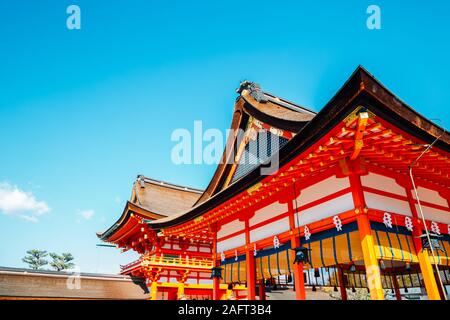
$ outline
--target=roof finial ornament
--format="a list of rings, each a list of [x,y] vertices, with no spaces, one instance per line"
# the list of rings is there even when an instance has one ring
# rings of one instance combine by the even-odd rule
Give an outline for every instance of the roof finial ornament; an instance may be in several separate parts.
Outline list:
[[[256,83],[246,80],[245,80],[241,82],[239,88],[235,91],[239,94],[243,94],[244,90],[245,91],[258,102],[262,103],[266,103],[268,100],[261,89],[260,85]]]
[[[138,173],[137,180],[139,183],[141,188],[145,188],[145,185],[144,176],[140,174],[139,175]]]

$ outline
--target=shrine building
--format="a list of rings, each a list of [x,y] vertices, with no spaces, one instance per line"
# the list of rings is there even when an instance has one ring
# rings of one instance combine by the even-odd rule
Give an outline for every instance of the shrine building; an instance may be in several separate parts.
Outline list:
[[[145,278],[152,299],[264,299],[267,283],[295,291],[295,299],[306,299],[306,288],[329,287],[339,292],[342,300],[348,299],[348,290],[364,289],[374,301],[384,299],[389,290],[398,299],[411,288],[420,288],[429,300],[445,299],[450,279],[450,137],[444,129],[420,114],[397,97],[362,67],[358,67],[326,105],[318,113],[265,92],[255,83],[244,81],[238,89],[230,129],[244,134],[230,134],[222,159],[205,191],[155,180],[139,175],[132,187],[132,193],[116,223],[97,236],[102,240],[114,244],[123,251],[133,250],[140,254],[140,259],[122,267],[121,274]]]

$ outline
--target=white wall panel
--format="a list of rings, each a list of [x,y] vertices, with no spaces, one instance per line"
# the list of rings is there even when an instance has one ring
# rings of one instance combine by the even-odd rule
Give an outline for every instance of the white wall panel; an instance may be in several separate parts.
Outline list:
[[[447,224],[450,224],[450,212],[445,211],[429,207],[422,204],[422,209],[426,220],[430,220],[432,221],[439,222]],[[419,207],[420,206],[416,205],[416,209],[420,219]],[[444,231],[445,234],[447,230],[441,230],[441,234]]]
[[[219,239],[223,237],[233,233],[244,229],[245,227],[245,223],[242,221],[236,220],[234,220],[222,226],[221,227],[217,234],[217,238]]]
[[[249,220],[249,225],[252,226],[259,223],[267,220],[288,211],[288,208],[287,204],[282,204],[278,202],[275,202],[261,209],[256,211],[254,216]]]
[[[217,243],[217,252],[220,252],[236,248],[240,246],[245,245],[245,233],[243,233],[236,236]]]
[[[211,249],[207,247],[200,247],[200,252],[204,252],[208,253],[211,252]]]
[[[384,191],[399,195],[406,197],[406,193],[405,188],[401,186],[392,178],[377,174],[373,173],[369,173],[369,174],[365,176],[361,176],[361,181],[363,186],[365,186]]]
[[[442,206],[448,208],[448,204],[446,199],[440,196],[438,192],[433,190],[422,187],[418,187],[417,190],[419,197],[420,200]],[[416,196],[414,191],[412,191],[413,197],[416,200]]]
[[[336,178],[335,175],[302,190],[297,200],[299,207],[309,203],[322,198],[328,195],[349,187],[350,187],[350,183],[348,177],[342,178]]]
[[[376,209],[408,216],[412,216],[411,209],[410,211],[409,203],[406,201],[396,199],[376,194],[369,192],[364,192],[364,195],[368,208]]]
[[[201,272],[200,275],[200,277],[209,278],[210,278],[210,275],[212,274],[205,272]]]
[[[272,236],[276,235],[289,230],[289,218],[287,217],[282,219],[281,219],[260,227],[250,231],[250,241],[253,242]]]
[[[199,284],[213,284],[213,280],[211,279],[200,279]],[[206,290],[205,292],[207,292]]]
[[[300,226],[306,225],[319,220],[354,209],[354,205],[353,200],[351,193],[348,193],[343,195],[307,209],[300,212],[299,217]],[[298,227],[297,221],[297,217],[295,217],[295,223]]]
[[[185,283],[188,284],[197,284],[197,279],[193,279],[187,278],[189,279],[186,279]]]

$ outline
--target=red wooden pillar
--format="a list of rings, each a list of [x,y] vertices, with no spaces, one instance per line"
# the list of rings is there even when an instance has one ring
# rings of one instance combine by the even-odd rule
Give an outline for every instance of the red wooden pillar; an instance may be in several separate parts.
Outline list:
[[[253,250],[250,247],[250,241],[249,222],[246,218],[245,223],[246,250],[245,251],[246,255],[246,259],[247,267],[246,265],[247,279],[247,300],[256,300],[256,289],[255,259]]]
[[[177,290],[172,290],[172,288],[170,288],[167,293],[167,300],[177,300]]]
[[[436,280],[434,271],[432,263],[427,250],[422,250],[422,242],[419,237],[422,233],[423,224],[418,215],[416,207],[416,202],[413,197],[412,192],[413,187],[411,181],[406,181],[404,184],[410,209],[413,216],[413,229],[412,233],[414,246],[419,262],[420,269],[423,277],[424,283],[427,293],[429,300],[439,300],[443,298],[441,293],[442,289]]]
[[[259,294],[260,300],[266,300],[265,287],[265,279],[261,279],[259,282]]]
[[[391,275],[394,288],[395,296],[396,296],[396,300],[402,300],[402,299],[398,283],[397,278],[395,274],[394,274],[392,275]]]
[[[290,228],[291,238],[291,249],[299,247],[300,247],[300,235],[295,225],[295,214],[293,204],[294,200],[298,195],[293,192],[290,198],[287,202],[288,207]],[[292,264],[292,267],[294,275],[294,281],[296,300],[306,300],[306,293],[304,284],[303,263],[299,263],[297,264]],[[295,251],[291,250],[291,257],[291,261],[294,261],[295,257]]]
[[[247,299],[250,300],[255,300],[256,298],[256,292],[255,288],[256,286],[255,265],[255,261],[253,252],[254,251],[246,249],[247,275]]]
[[[350,161],[346,159],[340,162],[343,173],[348,174],[352,192],[352,196],[354,204],[356,217],[362,248],[368,286],[372,300],[384,300],[384,292],[382,286],[381,273],[375,251],[374,240],[372,234],[369,218],[367,214],[367,209],[365,201],[364,194],[361,182],[360,175],[365,174],[366,171],[360,159],[356,158],[355,160]]]
[[[341,300],[348,300],[347,294],[344,277],[343,272],[341,268],[338,268],[337,270],[338,274],[338,278],[340,290],[341,296]]]
[[[217,225],[210,226],[212,227],[210,228],[214,235],[213,238],[213,257],[214,267],[218,267],[219,265],[218,259],[217,256],[217,232],[218,230]],[[213,278],[213,295],[212,299],[215,300],[220,300],[221,298],[220,285],[220,278]]]
[[[441,300],[446,300],[446,295],[443,288],[439,283],[439,279],[435,271],[434,273],[435,277],[435,281],[439,284],[437,285],[439,293]]]
[[[218,278],[214,278],[213,281],[213,300],[219,300],[221,299],[220,288],[220,279]]]
[[[303,267],[303,263],[299,263],[297,264],[293,264],[292,269],[293,267],[294,277],[294,282],[295,288],[296,300],[305,300],[306,298],[306,293],[304,283]],[[291,246],[293,246],[293,248],[300,246],[300,243],[298,237],[295,237],[295,239],[291,239]],[[293,250],[292,252],[292,261],[293,261],[295,257],[295,253]]]

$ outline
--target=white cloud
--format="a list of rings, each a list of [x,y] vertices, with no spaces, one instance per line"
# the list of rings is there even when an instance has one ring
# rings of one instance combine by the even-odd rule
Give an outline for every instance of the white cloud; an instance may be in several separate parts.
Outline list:
[[[20,189],[16,186],[4,182],[0,182],[0,211],[6,214],[11,215],[17,216],[28,221],[37,222],[39,217],[44,214],[49,212],[50,209],[46,202],[36,200],[35,196],[30,192],[26,192]]]
[[[80,215],[86,220],[90,220],[94,214],[94,210],[84,210],[80,212],[79,211],[79,215]]]

